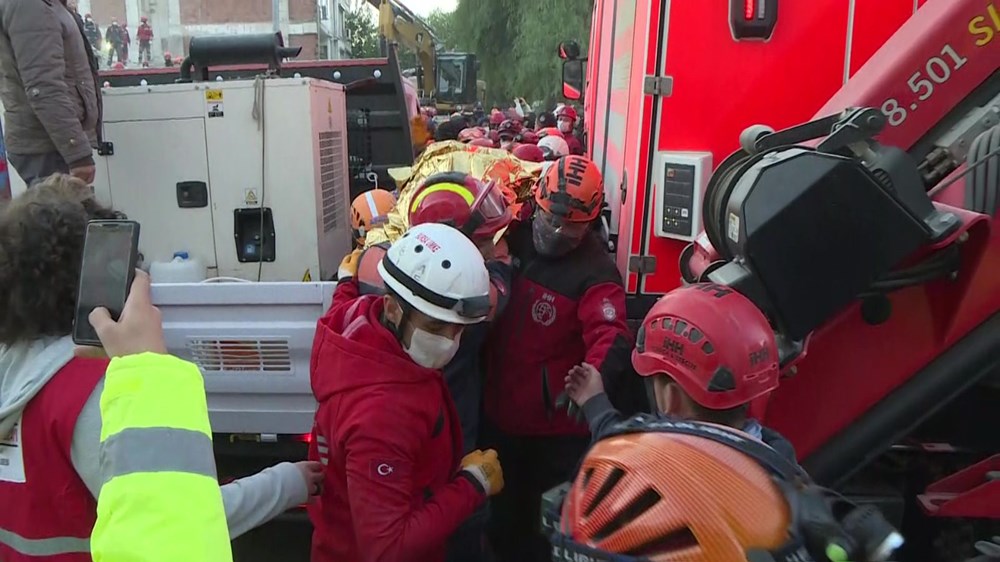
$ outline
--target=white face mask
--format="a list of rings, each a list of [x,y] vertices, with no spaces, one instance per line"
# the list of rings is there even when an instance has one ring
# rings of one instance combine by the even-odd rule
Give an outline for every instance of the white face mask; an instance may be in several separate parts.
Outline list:
[[[560,120],[558,123],[558,129],[563,133],[568,133],[572,131],[572,122],[564,120]]]
[[[428,332],[415,327],[410,339],[410,345],[405,350],[417,364],[430,369],[441,369],[450,362],[457,352],[460,344],[460,336],[453,339]]]

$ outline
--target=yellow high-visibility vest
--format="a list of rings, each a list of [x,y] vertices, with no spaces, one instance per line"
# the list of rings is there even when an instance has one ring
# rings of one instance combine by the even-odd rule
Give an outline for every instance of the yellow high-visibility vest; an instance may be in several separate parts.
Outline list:
[[[102,418],[101,443],[101,468],[104,481],[98,500],[98,517],[91,539],[91,552],[94,562],[232,562],[232,554],[223,502],[217,478],[203,377],[195,365],[168,355],[145,353],[111,360],[100,402]]]

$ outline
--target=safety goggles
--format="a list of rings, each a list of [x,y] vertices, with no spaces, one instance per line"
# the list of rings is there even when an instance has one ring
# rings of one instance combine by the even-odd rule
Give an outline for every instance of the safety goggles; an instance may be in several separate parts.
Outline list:
[[[508,223],[511,216],[506,200],[499,185],[495,180],[490,180],[483,188],[471,206],[470,218],[463,227],[462,231],[471,238],[484,224],[497,224],[497,231]]]
[[[459,298],[450,297],[430,290],[416,281],[395,265],[388,257],[383,258],[382,263],[387,273],[415,296],[432,305],[454,312],[461,317],[473,320],[481,320],[489,314],[491,304],[489,294],[479,296]]]

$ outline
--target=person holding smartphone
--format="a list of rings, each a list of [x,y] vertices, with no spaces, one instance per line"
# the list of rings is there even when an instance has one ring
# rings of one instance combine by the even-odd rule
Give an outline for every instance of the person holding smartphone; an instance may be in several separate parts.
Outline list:
[[[122,219],[122,215],[100,205],[85,182],[66,175],[55,175],[0,207],[0,499],[0,560],[7,562],[37,562],[37,553],[67,561],[91,562],[89,538],[97,518],[97,499],[105,483],[100,454],[102,438],[101,398],[109,359],[75,357],[72,335],[88,221]],[[281,464],[222,487],[221,492],[231,539],[237,537],[319,492],[320,463]],[[156,447],[154,443],[143,441],[129,445],[137,460]]]

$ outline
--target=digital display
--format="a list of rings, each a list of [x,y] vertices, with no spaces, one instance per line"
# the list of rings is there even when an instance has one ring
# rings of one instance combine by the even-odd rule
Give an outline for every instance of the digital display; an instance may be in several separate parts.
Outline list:
[[[130,281],[133,277],[131,270],[134,266],[134,251],[133,242],[138,224],[128,221],[90,222],[86,235],[74,329],[74,339],[96,342],[98,338],[87,318],[92,310],[99,307],[107,308],[113,318],[117,320],[121,313],[128,294]]]
[[[683,165],[672,163],[666,163],[664,172],[663,199],[662,230],[667,233],[686,236],[692,235],[692,214],[694,209],[695,183],[695,168],[691,165]]]
[[[778,0],[730,0],[730,26],[733,38],[737,40],[769,40],[777,24],[777,9]]]

